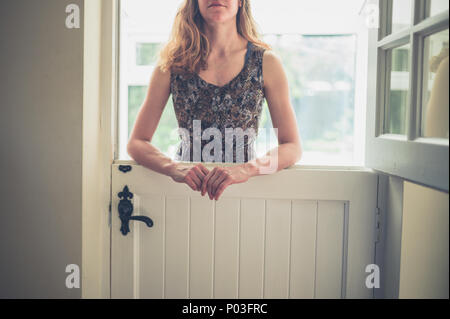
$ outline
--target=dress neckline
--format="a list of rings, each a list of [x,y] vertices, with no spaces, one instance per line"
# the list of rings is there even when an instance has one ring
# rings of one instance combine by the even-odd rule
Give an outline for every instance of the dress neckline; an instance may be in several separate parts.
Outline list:
[[[248,41],[247,46],[247,48],[245,56],[244,65],[240,72],[231,80],[227,83],[225,85],[219,86],[206,81],[195,72],[194,73],[200,81],[204,83],[204,84],[215,88],[222,89],[230,85],[231,84],[242,75],[247,67],[252,44],[250,41]]]

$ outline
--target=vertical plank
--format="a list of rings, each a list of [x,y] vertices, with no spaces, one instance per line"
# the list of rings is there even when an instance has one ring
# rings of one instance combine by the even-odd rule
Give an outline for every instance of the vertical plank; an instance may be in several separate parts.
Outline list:
[[[134,294],[134,263],[134,251],[133,249],[134,225],[130,224],[130,232],[125,236],[122,235],[120,231],[121,224],[117,207],[120,201],[116,194],[122,190],[116,188],[115,193],[113,190],[112,207],[112,231],[113,233],[111,247],[112,247],[111,256],[111,298],[118,299],[133,298]]]
[[[189,197],[176,197],[168,196],[166,200],[165,245],[165,294],[164,298],[176,299],[177,298],[188,298],[188,258],[189,236]]]
[[[262,298],[262,284],[263,274],[264,252],[264,217],[265,204],[263,199],[241,199],[240,232],[240,242],[239,289],[239,298],[252,299]]]
[[[318,206],[317,250],[316,255],[316,276],[315,297],[323,299],[333,298],[341,298],[343,266],[344,240],[344,202],[334,201],[319,201]]]
[[[164,244],[163,240],[164,230],[164,195],[158,195],[148,194],[139,198],[139,205],[135,214],[146,216],[152,219],[154,223],[152,228],[148,228],[145,224],[138,222],[134,222],[136,227],[138,227],[139,241],[139,276],[137,276],[138,283],[136,283],[139,287],[139,297],[149,299],[159,299],[163,298],[163,281],[164,277],[163,262],[164,254],[163,250]]]
[[[193,299],[201,299],[212,298],[213,262],[213,208],[214,202],[205,197],[195,197],[191,198],[191,206],[190,223],[191,227],[190,232],[190,254],[189,258],[190,266],[190,290],[189,297]]]
[[[290,293],[289,298],[299,299],[314,298],[314,278],[315,274],[316,238],[317,206],[317,201],[306,201],[294,200],[292,204],[292,219],[291,258]]]
[[[222,298],[226,299],[237,298],[238,278],[238,257],[239,253],[238,236],[240,200],[235,198],[223,198],[215,203],[215,238],[214,281],[214,298]]]
[[[265,242],[266,248],[265,257],[264,298],[288,298],[289,283],[290,235],[291,201],[282,199],[272,199],[266,201],[266,238]]]

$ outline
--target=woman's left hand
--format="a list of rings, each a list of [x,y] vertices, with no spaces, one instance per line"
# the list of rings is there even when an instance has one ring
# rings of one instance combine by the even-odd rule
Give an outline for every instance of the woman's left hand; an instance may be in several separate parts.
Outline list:
[[[236,165],[238,166],[224,167],[216,167],[208,173],[206,177],[203,179],[202,188],[201,192],[202,196],[207,192],[211,200],[213,199],[218,200],[220,196],[223,192],[229,185],[241,183],[245,182],[251,177],[247,169],[242,165]]]

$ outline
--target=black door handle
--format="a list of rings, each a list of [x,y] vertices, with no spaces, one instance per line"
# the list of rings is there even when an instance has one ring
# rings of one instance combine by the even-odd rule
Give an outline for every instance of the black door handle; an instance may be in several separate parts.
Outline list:
[[[153,223],[152,219],[146,216],[131,216],[133,211],[133,205],[130,200],[134,194],[129,191],[128,186],[124,186],[124,190],[118,193],[118,197],[121,199],[118,205],[119,217],[121,221],[121,226],[120,230],[123,235],[127,235],[130,231],[129,226],[129,221],[132,220],[144,222],[148,227],[152,227]]]

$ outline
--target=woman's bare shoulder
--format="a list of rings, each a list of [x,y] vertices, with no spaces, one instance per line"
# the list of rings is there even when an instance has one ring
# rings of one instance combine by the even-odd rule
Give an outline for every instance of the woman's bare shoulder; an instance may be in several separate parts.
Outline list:
[[[159,66],[155,66],[155,67],[150,77],[150,81],[148,89],[148,93],[149,95],[152,91],[152,95],[157,94],[159,93],[154,93],[158,91],[163,92],[167,92],[167,94],[170,94],[171,72],[170,70],[164,70]]]
[[[278,54],[273,51],[274,50],[268,49],[264,51],[263,56],[263,66],[265,66],[269,68],[273,68],[282,67],[282,61]]]
[[[171,71],[169,70],[163,70],[160,66],[156,66],[153,71],[153,78],[154,78],[159,81],[165,82],[169,82],[171,77]]]
[[[282,61],[278,54],[273,51],[269,49],[264,51],[263,58],[263,73],[264,81],[266,85],[272,83],[270,82],[275,82],[280,79],[280,76],[283,76],[284,72]]]

